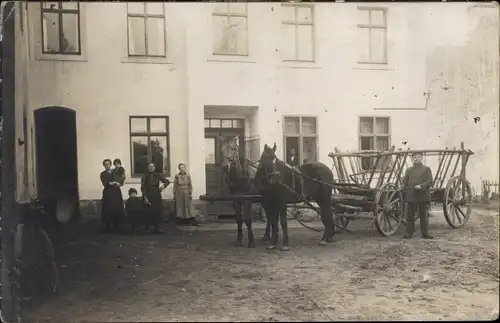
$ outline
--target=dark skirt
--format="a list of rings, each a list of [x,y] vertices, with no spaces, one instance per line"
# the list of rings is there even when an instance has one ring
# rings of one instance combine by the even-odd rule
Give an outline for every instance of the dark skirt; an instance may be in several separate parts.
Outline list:
[[[103,191],[102,199],[101,204],[101,218],[103,223],[117,222],[121,222],[123,219],[125,214],[122,195],[120,187],[106,187]]]

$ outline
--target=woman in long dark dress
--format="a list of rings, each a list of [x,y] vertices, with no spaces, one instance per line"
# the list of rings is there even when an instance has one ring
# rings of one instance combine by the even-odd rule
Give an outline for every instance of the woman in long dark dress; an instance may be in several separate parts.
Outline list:
[[[122,222],[125,214],[122,195],[120,187],[120,183],[116,181],[113,171],[111,169],[111,159],[106,159],[102,162],[105,169],[100,175],[100,178],[103,186],[103,190],[101,204],[101,217],[105,232],[117,231],[121,222]]]
[[[141,182],[141,190],[146,206],[147,217],[148,216],[152,217],[151,222],[156,223],[154,224],[156,233],[163,233],[160,229],[160,224],[162,217],[163,210],[161,193],[171,182],[161,174],[155,171],[155,165],[152,163],[148,163],[148,172],[142,177]],[[160,181],[163,184],[160,188]]]

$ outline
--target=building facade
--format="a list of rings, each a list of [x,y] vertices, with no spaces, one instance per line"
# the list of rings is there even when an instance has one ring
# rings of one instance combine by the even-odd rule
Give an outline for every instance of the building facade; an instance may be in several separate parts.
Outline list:
[[[18,146],[18,198],[24,199],[31,195],[72,186],[53,178],[73,178],[80,200],[100,199],[102,187],[99,178],[104,158],[120,158],[128,172],[124,193],[131,187],[138,188],[148,160],[153,160],[166,176],[173,177],[180,162],[186,163],[194,182],[194,196],[219,190],[215,167],[220,160],[220,147],[227,139],[236,137],[249,158],[256,161],[264,144],[277,144],[277,152],[284,160],[287,149],[296,148],[301,160],[317,160],[331,165],[328,155],[337,146],[340,150],[387,149],[392,145],[417,149],[458,147],[461,141],[472,150],[481,149],[481,154],[472,158],[468,177],[478,190],[481,179],[498,178],[498,14],[498,7],[493,5],[389,3],[352,4],[346,3],[302,3],[294,4],[262,3],[97,3],[44,2],[40,3],[18,3],[16,59],[16,99],[18,136],[23,143]],[[479,90],[472,99],[464,93],[472,72]],[[470,44],[472,33],[481,28],[485,42]],[[473,121],[476,113],[483,115],[480,133]],[[170,186],[163,195],[167,200],[173,194]],[[464,67],[479,52],[482,58]],[[464,132],[457,129],[465,123]]]

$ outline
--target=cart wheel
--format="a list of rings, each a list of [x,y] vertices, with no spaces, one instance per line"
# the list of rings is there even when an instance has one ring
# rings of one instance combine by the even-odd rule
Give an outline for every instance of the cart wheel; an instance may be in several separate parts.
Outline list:
[[[376,207],[374,210],[375,224],[378,232],[386,237],[391,236],[397,232],[403,219],[403,208],[404,206],[402,193],[393,183],[385,183],[376,196]]]
[[[448,224],[453,228],[461,228],[469,221],[472,209],[472,192],[470,184],[466,179],[460,176],[457,176],[450,179],[446,187],[443,205],[444,216]]]

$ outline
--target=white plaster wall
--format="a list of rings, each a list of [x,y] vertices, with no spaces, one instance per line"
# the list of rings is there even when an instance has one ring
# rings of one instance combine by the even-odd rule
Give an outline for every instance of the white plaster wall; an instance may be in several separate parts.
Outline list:
[[[404,141],[411,148],[443,147],[449,143],[441,137],[450,131],[445,120],[455,111],[449,108],[452,97],[441,98],[447,102],[436,109],[437,95],[429,81],[429,56],[438,45],[464,43],[469,37],[467,33],[475,24],[467,10],[467,4],[446,4],[447,11],[438,4],[371,3],[370,6],[388,6],[388,64],[384,66],[358,65],[356,61],[356,42],[357,6],[362,4],[336,3],[320,3],[315,5],[315,63],[282,62],[280,54],[280,5],[276,3],[249,3],[249,57],[216,56],[212,54],[212,3],[167,3],[167,43],[169,64],[142,64],[121,62],[126,55],[126,3],[84,3],[85,9],[87,60],[82,62],[38,60],[31,54],[29,97],[29,111],[49,105],[61,105],[77,111],[80,195],[82,199],[100,198],[101,188],[98,178],[103,158],[120,157],[130,171],[130,146],[128,138],[128,115],[170,115],[171,169],[180,162],[186,162],[193,176],[195,196],[205,193],[205,175],[203,141],[204,106],[234,106],[232,115],[237,115],[237,107],[257,107],[258,112],[247,118],[252,124],[250,133],[259,135],[260,145],[278,143],[278,156],[282,155],[282,121],[284,115],[309,115],[318,117],[319,141],[319,160],[331,165],[327,155],[335,146],[343,150],[358,150],[358,116],[391,116],[392,144],[401,147]],[[39,15],[38,4],[30,4],[31,43],[37,41]],[[427,110],[423,92],[433,91]],[[499,109],[494,100],[487,105]],[[129,180],[123,191],[135,183]],[[171,189],[163,196],[170,197]],[[471,170],[468,177],[476,177]]]

